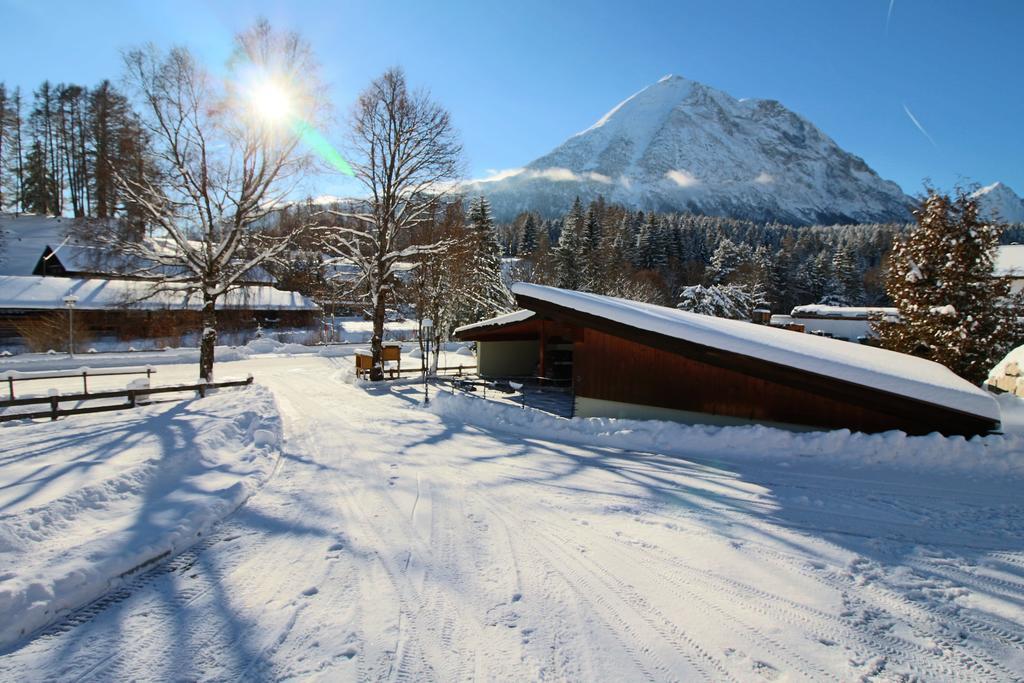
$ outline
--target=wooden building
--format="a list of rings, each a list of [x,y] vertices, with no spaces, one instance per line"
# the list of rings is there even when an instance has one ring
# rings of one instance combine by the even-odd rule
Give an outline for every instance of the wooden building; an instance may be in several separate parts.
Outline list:
[[[936,363],[872,347],[591,294],[521,283],[512,288],[518,303],[524,310],[455,330],[458,340],[477,342],[481,375],[564,379],[574,393],[575,415],[657,419],[709,424],[761,424],[800,429],[848,429],[870,433],[899,429],[909,433],[984,434],[999,428],[999,409],[990,395]]]

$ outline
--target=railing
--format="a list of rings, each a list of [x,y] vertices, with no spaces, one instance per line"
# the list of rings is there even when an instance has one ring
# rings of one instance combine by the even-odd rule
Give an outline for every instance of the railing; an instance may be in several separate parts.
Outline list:
[[[90,394],[88,387],[88,377],[108,376],[145,375],[148,380],[156,371],[153,367],[117,368],[106,369],[100,368],[92,369],[84,368],[74,371],[61,371],[26,373],[15,371],[0,373],[0,380],[7,382],[10,401],[15,401],[14,382],[35,381],[47,379],[74,379],[81,378],[83,383],[83,394]]]
[[[436,368],[435,373],[450,372],[455,372],[457,376],[461,376],[467,371],[476,371],[477,365],[457,365],[459,366],[440,367]],[[423,367],[415,367],[413,368],[403,368],[399,370],[385,370],[385,373],[391,372],[395,372],[400,376],[403,374],[415,374],[422,375],[423,371]]]
[[[128,409],[135,407],[139,399],[145,398],[152,394],[179,392],[197,392],[203,398],[209,389],[252,385],[253,377],[249,374],[248,379],[215,383],[202,382],[192,385],[177,385],[149,388],[141,388],[78,394],[60,394],[43,397],[35,397],[0,401],[0,408],[4,408],[20,406],[49,404],[49,410],[26,413],[0,414],[0,422],[24,419],[35,419],[48,417],[53,421],[62,416]],[[63,402],[79,402],[120,397],[126,397],[128,402],[119,404],[60,409],[59,404]]]

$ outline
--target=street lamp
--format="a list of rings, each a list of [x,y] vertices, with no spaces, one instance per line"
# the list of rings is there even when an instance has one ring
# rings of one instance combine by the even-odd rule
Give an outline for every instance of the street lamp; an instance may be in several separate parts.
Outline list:
[[[422,319],[421,330],[421,335],[425,337],[426,343],[425,347],[426,349],[423,367],[424,393],[424,405],[429,405],[428,380],[427,382],[429,371],[430,345],[433,328],[433,321],[429,318]]]
[[[78,297],[73,295],[68,295],[63,297],[63,301],[68,311],[68,343],[69,357],[73,359],[73,309],[78,300]]]

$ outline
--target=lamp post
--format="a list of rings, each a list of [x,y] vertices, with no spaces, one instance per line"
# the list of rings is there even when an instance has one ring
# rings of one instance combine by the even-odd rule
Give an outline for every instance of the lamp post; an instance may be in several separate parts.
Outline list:
[[[73,309],[79,297],[72,295],[63,296],[63,301],[68,311],[68,345],[69,357],[73,359]]]
[[[424,392],[424,405],[429,405],[428,379],[430,358],[430,345],[433,327],[433,321],[429,318],[422,319],[421,330],[421,334],[425,337],[426,343],[425,348],[426,348],[423,368]]]

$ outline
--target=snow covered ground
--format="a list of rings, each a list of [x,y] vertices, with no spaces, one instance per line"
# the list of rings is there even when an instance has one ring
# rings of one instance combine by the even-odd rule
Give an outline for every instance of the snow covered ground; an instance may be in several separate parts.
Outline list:
[[[431,412],[420,408],[421,391],[414,381],[377,386],[351,382],[351,358],[254,355],[219,367],[220,376],[252,374],[273,392],[284,422],[281,466],[265,486],[196,548],[139,579],[91,611],[0,656],[0,679],[322,679],[679,680],[840,679],[1013,680],[1024,673],[1024,502],[1020,496],[1024,442],[1019,434],[976,440],[847,435],[799,435],[747,428],[705,429],[617,423],[571,423],[469,398],[435,400]],[[160,367],[160,382],[191,379],[193,366]],[[1001,397],[1000,405],[1018,415],[1018,398]],[[90,448],[87,439],[67,447]]]
[[[160,402],[132,411],[78,416],[52,423],[28,424],[4,423],[0,428],[4,449],[0,459],[0,588],[0,648],[104,594],[123,577],[186,548],[220,519],[236,509],[270,474],[276,461],[281,425],[271,394],[264,387],[247,387],[188,402]]]

